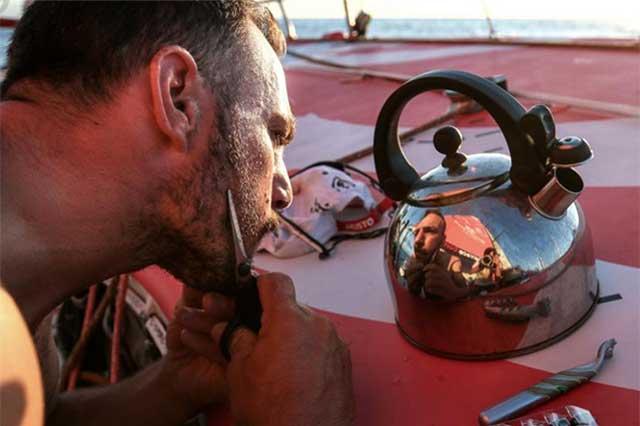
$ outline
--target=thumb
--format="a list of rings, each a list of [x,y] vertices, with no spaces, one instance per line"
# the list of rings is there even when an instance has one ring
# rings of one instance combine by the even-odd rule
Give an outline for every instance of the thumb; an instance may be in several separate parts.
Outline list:
[[[182,300],[185,306],[197,308],[202,308],[202,300],[205,293],[199,290],[183,285],[182,294]]]
[[[232,362],[237,360],[246,358],[252,353],[257,337],[250,329],[240,326],[233,331],[228,346],[229,353]],[[211,336],[217,347],[221,349],[220,343],[224,332],[228,324],[226,321],[215,325],[211,331]]]
[[[260,299],[263,309],[265,315],[269,315],[281,308],[290,307],[296,305],[295,287],[290,277],[280,273],[267,273],[260,275],[257,279],[257,283]]]

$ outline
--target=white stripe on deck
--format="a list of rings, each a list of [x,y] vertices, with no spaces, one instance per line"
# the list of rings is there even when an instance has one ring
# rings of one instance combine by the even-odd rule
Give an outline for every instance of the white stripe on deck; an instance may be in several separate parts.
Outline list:
[[[394,319],[393,309],[385,278],[383,266],[383,237],[370,240],[346,241],[340,244],[329,259],[320,260],[316,252],[292,259],[279,259],[267,254],[260,254],[255,257],[256,266],[271,271],[283,272],[291,276],[295,284],[298,300],[320,309],[361,318],[393,323]]]
[[[378,51],[369,50],[363,53],[348,53],[354,49],[362,49],[362,45],[355,44],[352,46],[337,45],[328,46],[324,49],[312,48],[307,48],[303,45],[292,47],[293,50],[312,55],[322,59],[338,62],[343,65],[356,66],[394,64],[444,58],[511,50],[518,49],[518,46],[502,46],[480,45],[458,46],[425,46],[419,49],[413,48],[382,48]],[[306,68],[310,67],[310,62],[288,56],[283,62],[286,69]]]
[[[287,167],[291,169],[301,168],[317,161],[336,159],[373,144],[373,126],[354,124],[325,119],[313,114],[308,114],[296,117],[296,133],[295,142],[286,148],[284,156]]]
[[[640,391],[640,278],[639,269],[597,260],[596,268],[601,285],[601,296],[620,294],[623,299],[598,305],[593,315],[584,325],[571,335],[548,348],[531,354],[509,360],[515,363],[549,371],[557,372],[593,360],[599,345],[608,338],[615,338],[618,343],[615,348],[613,357],[607,363],[601,373],[593,381]]]
[[[315,253],[292,259],[278,259],[262,253],[256,257],[256,265],[267,270],[283,272],[291,276],[295,284],[298,300],[316,308],[344,315],[394,324],[393,306],[383,267],[383,237],[372,240],[348,241],[341,244],[331,258],[321,261]],[[619,293],[623,299],[599,305],[589,320],[571,336],[539,352],[510,360],[516,363],[551,372],[556,372],[587,362],[593,358],[600,343],[613,336],[618,342],[614,357],[595,381],[631,389],[640,390],[640,313],[640,277],[638,269],[597,260],[597,272],[600,282],[602,296]]]

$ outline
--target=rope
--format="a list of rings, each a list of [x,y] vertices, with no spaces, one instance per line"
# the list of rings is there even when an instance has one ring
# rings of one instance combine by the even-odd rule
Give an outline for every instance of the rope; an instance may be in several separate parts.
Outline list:
[[[118,282],[117,295],[115,305],[115,310],[111,351],[111,361],[109,378],[109,382],[113,384],[118,382],[120,373],[120,353],[122,330],[124,325],[123,320],[126,297],[129,282],[129,278],[126,274],[121,276]]]
[[[97,291],[97,284],[90,287],[87,298],[84,315],[81,331],[81,338],[86,335],[94,309]],[[80,369],[79,365],[81,362],[81,358],[71,371],[69,375],[67,390],[71,390],[75,389],[77,382],[78,377],[80,373]],[[83,358],[81,354],[79,357]]]
[[[80,338],[74,347],[63,370],[61,388],[69,390],[68,384],[71,373],[80,363],[84,355],[85,350],[88,343],[95,330],[100,323],[101,319],[116,294],[117,283],[120,277],[114,277],[107,289],[91,320],[88,324]]]

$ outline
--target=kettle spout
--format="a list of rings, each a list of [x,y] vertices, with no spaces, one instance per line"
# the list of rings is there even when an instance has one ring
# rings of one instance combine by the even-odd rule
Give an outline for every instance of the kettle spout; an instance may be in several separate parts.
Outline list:
[[[581,193],[584,187],[584,182],[578,173],[572,168],[554,168],[553,176],[549,182],[540,190],[535,194],[529,198],[531,204],[537,212],[546,217],[552,219],[558,219],[562,217],[566,211]]]

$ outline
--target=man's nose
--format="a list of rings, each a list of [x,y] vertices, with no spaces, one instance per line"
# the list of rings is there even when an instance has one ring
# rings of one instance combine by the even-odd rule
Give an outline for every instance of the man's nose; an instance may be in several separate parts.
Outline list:
[[[283,166],[278,168],[274,174],[272,190],[272,208],[276,210],[283,210],[290,206],[293,198],[291,184],[286,168]]]

